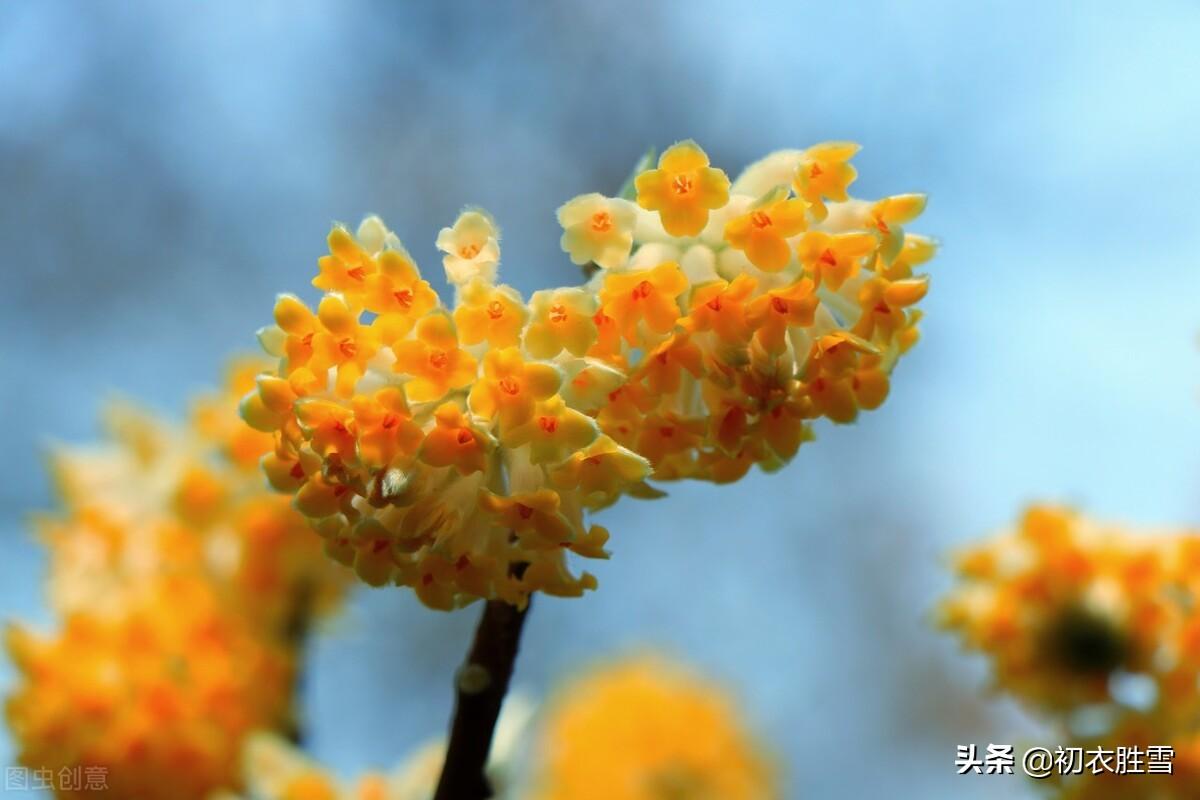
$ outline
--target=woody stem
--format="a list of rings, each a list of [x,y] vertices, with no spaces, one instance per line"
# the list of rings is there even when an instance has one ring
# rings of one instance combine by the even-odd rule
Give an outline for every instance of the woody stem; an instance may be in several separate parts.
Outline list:
[[[486,774],[486,767],[496,724],[513,671],[528,605],[522,610],[499,599],[486,602],[467,660],[457,672],[455,679],[456,699],[445,760],[434,800],[485,800],[494,795]]]

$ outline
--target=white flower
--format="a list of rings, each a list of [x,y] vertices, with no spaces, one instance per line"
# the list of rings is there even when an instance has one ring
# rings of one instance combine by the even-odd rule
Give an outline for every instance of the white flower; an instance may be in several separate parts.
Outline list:
[[[480,210],[468,209],[460,214],[453,226],[441,229],[436,241],[437,248],[446,254],[443,261],[448,281],[456,286],[462,286],[477,278],[489,283],[494,282],[500,257],[499,240],[499,231],[489,214]]]

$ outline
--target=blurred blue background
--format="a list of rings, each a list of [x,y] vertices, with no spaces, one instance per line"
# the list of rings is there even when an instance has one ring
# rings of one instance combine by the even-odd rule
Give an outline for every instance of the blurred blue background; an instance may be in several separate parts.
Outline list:
[[[788,797],[1003,798],[1029,792],[1019,777],[955,776],[955,743],[1017,741],[1033,723],[982,694],[983,666],[928,627],[928,610],[946,586],[945,549],[1009,523],[1030,499],[1069,500],[1104,518],[1200,524],[1199,277],[1200,9],[1195,2],[1100,3],[912,2],[728,4],[615,0],[600,3],[170,2],[108,4],[10,1],[0,4],[0,237],[5,290],[0,295],[0,447],[5,455],[0,492],[0,613],[48,621],[40,592],[43,558],[24,517],[53,503],[39,457],[48,441],[88,441],[102,400],[116,390],[178,416],[192,392],[213,385],[228,354],[250,348],[277,291],[306,289],[330,222],[380,212],[431,274],[440,274],[432,239],[466,202],[490,208],[505,227],[503,275],[524,292],[575,280],[576,271],[559,251],[555,207],[581,191],[614,191],[644,148],[694,136],[729,173],[770,150],[837,138],[861,141],[859,195],[927,190],[932,202],[916,229],[942,239],[921,346],[898,369],[890,402],[852,427],[824,428],[787,471],[722,488],[682,485],[657,504],[623,503],[606,514],[615,558],[598,569],[602,589],[583,600],[538,603],[516,680],[536,693],[591,659],[645,643],[663,647],[737,688],[749,715],[788,766]],[[449,710],[448,674],[463,654],[477,612],[427,613],[406,592],[363,592],[315,644],[307,700],[316,754],[346,773],[385,764],[444,727]]]

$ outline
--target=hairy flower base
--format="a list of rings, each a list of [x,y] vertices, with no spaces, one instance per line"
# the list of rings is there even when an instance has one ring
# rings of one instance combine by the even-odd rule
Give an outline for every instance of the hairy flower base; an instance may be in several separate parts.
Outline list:
[[[819,417],[843,424],[886,400],[892,367],[917,338],[917,310],[928,283],[913,271],[935,253],[933,242],[902,230],[924,208],[923,196],[903,195],[872,202],[849,199],[854,146],[835,144],[773,154],[731,183],[696,144],[684,141],[635,178],[631,198],[581,195],[559,209],[564,247],[574,262],[599,267],[585,286],[537,291],[527,304],[513,287],[496,284],[501,235],[487,212],[471,208],[437,237],[447,275],[457,288],[454,308],[444,309],[404,247],[377,217],[367,218],[355,233],[335,226],[313,284],[324,292],[314,311],[293,294],[279,297],[274,324],[260,331],[260,343],[279,361],[244,399],[241,412],[252,427],[275,437],[262,466],[274,488],[287,493],[325,539],[327,550],[369,583],[410,585],[430,607],[453,608],[480,597],[522,604],[533,590],[571,597],[596,586],[591,574],[571,571],[566,556],[603,557],[608,532],[584,518],[626,495],[659,497],[647,480],[737,481],[754,465],[775,471],[793,457]]]

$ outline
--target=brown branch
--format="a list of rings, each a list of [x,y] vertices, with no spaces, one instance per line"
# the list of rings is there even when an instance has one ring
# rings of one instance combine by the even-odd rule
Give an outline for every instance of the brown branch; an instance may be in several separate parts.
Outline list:
[[[498,599],[486,602],[466,663],[458,670],[455,678],[456,700],[445,760],[434,800],[484,800],[494,795],[486,774],[486,766],[496,724],[513,671],[523,626],[529,608],[519,609]]]

